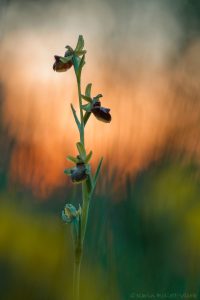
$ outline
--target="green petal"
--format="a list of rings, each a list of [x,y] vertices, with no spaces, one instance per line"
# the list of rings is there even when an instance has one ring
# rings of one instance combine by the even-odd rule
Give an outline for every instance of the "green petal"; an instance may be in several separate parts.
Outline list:
[[[64,171],[64,175],[65,174],[70,176],[71,175],[71,171],[72,169],[70,167],[69,169],[65,169]]]
[[[91,91],[92,83],[89,83],[86,87],[85,92],[85,96],[90,97],[91,97]]]
[[[69,155],[68,157],[67,155],[67,159],[72,162],[74,163],[78,163],[81,161],[77,158]]]
[[[98,94],[98,95],[93,98],[93,99],[97,99],[97,101],[100,97],[104,97],[103,96],[102,94]]]

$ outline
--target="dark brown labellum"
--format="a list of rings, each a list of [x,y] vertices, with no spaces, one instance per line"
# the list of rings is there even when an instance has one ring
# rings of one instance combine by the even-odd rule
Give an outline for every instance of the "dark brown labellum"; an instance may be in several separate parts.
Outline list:
[[[102,102],[98,101],[94,103],[92,108],[91,111],[95,116],[97,119],[106,123],[112,122],[111,121],[111,116],[109,112],[110,112],[110,109],[108,108],[101,107],[101,103]]]
[[[60,60],[61,56],[54,55],[56,56],[54,56],[55,60],[55,63],[53,65],[53,70],[59,72],[64,72],[71,68],[72,64],[73,65],[72,61],[68,61],[67,63],[64,63]]]
[[[101,107],[101,102],[100,101],[96,101],[93,105],[93,109],[95,107],[96,108],[97,107]]]
[[[84,163],[77,163],[76,167],[71,170],[71,176],[72,182],[77,183],[79,183],[85,180],[86,178],[87,180],[88,174],[87,176],[86,168]]]

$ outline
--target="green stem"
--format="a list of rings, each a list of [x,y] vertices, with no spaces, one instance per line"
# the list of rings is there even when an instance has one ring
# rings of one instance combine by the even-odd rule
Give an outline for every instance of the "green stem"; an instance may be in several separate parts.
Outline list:
[[[83,182],[82,185],[82,202],[83,204],[81,221],[78,238],[75,247],[75,256],[74,269],[73,288],[73,292],[74,300],[79,300],[80,280],[80,272],[81,264],[83,249],[83,245],[86,228],[89,206],[89,199],[87,190],[87,186],[85,182]],[[80,141],[84,147],[84,119],[82,106],[81,87],[81,82],[80,78],[76,76],[78,89],[79,106],[80,112],[81,126],[79,131],[80,133]]]
[[[78,236],[75,245],[75,252],[74,273],[73,290],[74,300],[79,300],[79,293],[80,277],[81,259],[82,261],[83,248],[86,230],[88,220],[88,216],[90,201],[92,194],[93,186],[93,182],[91,172],[90,173],[87,180],[82,183],[82,212],[81,217],[79,220],[79,225]],[[78,126],[80,135],[80,141],[85,149],[84,132],[84,128],[89,116],[88,116],[87,120],[84,120],[84,116],[82,107],[81,84],[81,73],[77,74],[76,70],[75,70],[77,82],[79,103],[81,126]]]
[[[73,287],[73,292],[74,300],[79,300],[79,294],[80,286],[79,288],[80,282],[80,271],[82,255],[82,248],[77,247],[75,250],[75,254],[74,269]]]
[[[90,195],[88,192],[88,187],[86,182],[82,182],[82,198],[83,202],[82,207],[82,213],[81,220],[78,237],[75,247],[75,256],[74,269],[73,288],[73,292],[74,300],[79,300],[79,293],[80,277],[81,259],[82,261],[83,248],[85,235],[88,217],[89,208],[90,200]]]
[[[89,207],[90,203],[90,195],[88,191],[87,183],[85,180],[82,184],[82,195],[83,199],[82,212],[82,216],[81,233],[81,242],[83,247],[84,241],[86,230],[88,218]]]
[[[77,78],[78,92],[79,101],[80,115],[81,122],[80,137],[80,141],[83,145],[84,147],[84,120],[83,113],[82,104],[81,89],[81,82],[80,78],[76,77]]]

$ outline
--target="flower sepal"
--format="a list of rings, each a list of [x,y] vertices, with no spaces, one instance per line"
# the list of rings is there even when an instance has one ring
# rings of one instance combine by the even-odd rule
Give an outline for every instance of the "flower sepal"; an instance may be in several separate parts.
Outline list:
[[[84,46],[84,40],[82,35],[79,35],[78,41],[75,49],[75,52],[79,52],[83,50]]]
[[[80,157],[78,156],[74,157],[70,155],[68,155],[67,157],[67,161],[68,160],[71,162],[76,163],[74,164],[81,163],[82,163],[82,161]]]

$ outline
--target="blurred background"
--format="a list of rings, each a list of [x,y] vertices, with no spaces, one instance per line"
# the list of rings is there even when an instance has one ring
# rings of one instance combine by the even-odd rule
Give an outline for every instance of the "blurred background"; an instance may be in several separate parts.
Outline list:
[[[200,145],[200,2],[195,0],[114,0],[50,1],[0,0],[0,287],[2,300],[58,300],[71,299],[71,292],[73,273],[73,251],[69,226],[63,224],[60,216],[65,202],[80,203],[80,188],[72,185],[62,172],[69,165],[65,156],[76,154],[75,143],[79,139],[70,108],[71,101],[77,108],[77,92],[73,70],[60,74],[52,71],[55,54],[63,56],[66,45],[75,46],[79,34],[83,34],[87,51],[82,84],[83,90],[88,82],[93,82],[93,95],[103,93],[102,105],[111,108],[112,122],[106,125],[92,117],[86,128],[86,150],[93,150],[92,169],[96,167],[99,157],[104,156],[103,168],[91,207],[82,268],[81,287],[82,300],[118,300],[160,298],[171,299],[200,298],[200,181],[199,175]]]

